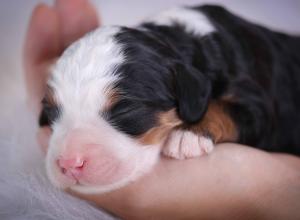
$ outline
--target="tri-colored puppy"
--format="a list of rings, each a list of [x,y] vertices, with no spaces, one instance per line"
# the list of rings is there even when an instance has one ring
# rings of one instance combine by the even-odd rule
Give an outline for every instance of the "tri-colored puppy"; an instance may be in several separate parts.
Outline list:
[[[202,6],[191,8],[185,7],[168,10],[134,28],[114,26],[110,27],[102,27],[88,34],[68,48],[54,66],[48,84],[48,90],[43,101],[43,108],[40,118],[40,126],[51,126],[53,131],[46,160],[47,170],[50,179],[56,186],[86,193],[105,192],[122,186],[135,179],[152,168],[161,152],[165,155],[179,159],[191,158],[211,152],[217,142],[236,142],[271,151],[282,151],[296,154],[300,154],[300,38],[272,31],[244,20],[217,6]]]

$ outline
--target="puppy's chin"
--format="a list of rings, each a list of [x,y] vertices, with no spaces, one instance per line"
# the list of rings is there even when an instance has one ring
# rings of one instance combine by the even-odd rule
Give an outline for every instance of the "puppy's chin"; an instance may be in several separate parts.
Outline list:
[[[57,154],[53,153],[51,146],[51,143],[46,159],[46,168],[48,177],[53,185],[61,189],[74,191],[75,192],[86,194],[96,194],[103,193],[115,190],[124,186],[144,175],[145,173],[150,171],[157,161],[160,153],[160,147],[152,145],[143,146],[132,140],[125,144],[128,146],[124,146],[124,139],[119,146],[129,149],[124,153],[119,154],[110,149],[105,151],[97,146],[89,146],[88,153],[84,152],[88,159],[83,170],[78,174],[74,173],[67,175],[61,170],[57,164]]]

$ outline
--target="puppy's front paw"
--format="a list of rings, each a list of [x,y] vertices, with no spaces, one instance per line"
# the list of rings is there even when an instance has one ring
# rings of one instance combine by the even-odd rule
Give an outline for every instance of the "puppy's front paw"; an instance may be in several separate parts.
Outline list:
[[[201,136],[198,135],[190,131],[182,130],[174,130],[170,135],[167,140],[163,149],[163,154],[169,157],[175,158],[178,159],[184,159],[196,157],[201,155],[210,153],[213,149],[214,145],[211,139],[207,137]]]

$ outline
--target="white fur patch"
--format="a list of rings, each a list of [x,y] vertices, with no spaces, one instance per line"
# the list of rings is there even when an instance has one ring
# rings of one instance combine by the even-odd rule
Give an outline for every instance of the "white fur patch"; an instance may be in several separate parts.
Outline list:
[[[131,138],[115,129],[99,115],[104,106],[107,101],[107,94],[112,87],[112,84],[119,80],[119,76],[116,72],[116,68],[125,61],[125,57],[122,53],[121,45],[115,41],[114,35],[120,31],[120,27],[102,27],[90,33],[75,43],[69,48],[65,52],[54,67],[52,77],[48,83],[53,89],[54,96],[62,110],[58,121],[53,124],[53,133],[51,137],[46,159],[46,167],[49,178],[53,184],[61,188],[71,187],[70,188],[83,193],[99,193],[112,190],[120,187],[134,180],[152,167],[155,163],[159,155],[159,148],[151,146],[141,146]],[[90,162],[94,167],[98,164],[101,164],[101,148],[107,149],[119,160],[121,164],[129,164],[132,168],[130,175],[109,185],[97,185],[97,182],[80,185],[74,185],[74,181],[68,181],[63,175],[57,165],[57,158],[62,154],[68,154],[68,149],[81,151],[85,144],[94,144],[100,147],[95,150],[95,155],[89,155]],[[83,138],[88,134],[90,139],[79,146],[66,146],[66,138],[68,134],[76,129],[82,130],[82,134],[77,135]],[[103,178],[95,172],[94,179]]]
[[[51,137],[46,159],[46,166],[48,175],[53,184],[62,188],[70,188],[83,193],[97,193],[109,191],[121,187],[134,180],[149,170],[155,163],[159,155],[159,146],[142,146],[126,135],[112,127],[100,114],[107,102],[108,95],[112,87],[121,77],[116,71],[118,66],[127,61],[121,45],[115,40],[114,35],[120,32],[120,27],[101,27],[85,36],[70,46],[64,53],[53,68],[51,77],[48,83],[53,90],[54,97],[61,109],[61,114],[58,120],[52,126],[54,131]],[[190,132],[176,131],[165,149],[165,154],[178,159],[190,158],[209,152],[214,145],[203,137],[199,137]],[[199,12],[184,8],[177,8],[163,13],[152,21],[158,24],[170,25],[175,22],[182,24],[190,32],[203,35],[215,30],[204,15]],[[88,165],[82,170],[88,174],[79,181],[80,185],[74,185],[75,180],[66,179],[57,165],[57,158],[61,156],[68,156],[75,152],[88,159]],[[100,171],[94,167],[101,166],[101,161],[107,159],[101,154],[101,150],[107,150],[120,164],[119,173],[126,169],[126,176],[119,176],[117,171],[114,182],[105,185]],[[70,145],[65,141],[73,130],[82,131],[76,144]],[[92,149],[94,154],[83,150],[90,144],[98,147]],[[89,134],[88,140],[82,141]]]
[[[165,11],[152,18],[147,19],[146,22],[152,22],[158,25],[164,25],[169,26],[173,25],[177,23],[184,26],[185,30],[190,33],[193,33],[197,35],[203,36],[215,31],[214,27],[205,15],[198,11],[192,9],[181,7],[177,7],[179,8],[173,8]]]
[[[200,136],[192,132],[183,130],[174,130],[170,135],[163,149],[163,154],[169,157],[175,158],[178,159],[184,159],[191,158],[199,156],[210,153],[213,150],[214,146],[212,140],[206,137],[202,136]]]
[[[115,72],[117,65],[123,63],[125,59],[121,50],[121,46],[114,41],[113,35],[119,32],[120,28],[116,27],[102,27],[90,33],[67,49],[54,67],[52,73],[52,77],[48,83],[53,88],[58,103],[62,105],[65,116],[71,119],[73,123],[86,121],[98,115],[100,109],[105,105],[106,99],[105,95],[112,84],[118,80],[118,76]]]

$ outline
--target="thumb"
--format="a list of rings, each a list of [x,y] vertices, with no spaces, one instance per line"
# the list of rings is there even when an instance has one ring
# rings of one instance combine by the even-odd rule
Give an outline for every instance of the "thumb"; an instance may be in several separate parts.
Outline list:
[[[39,105],[40,100],[44,93],[48,72],[47,65],[51,60],[58,56],[61,50],[61,46],[59,30],[59,22],[57,13],[54,9],[43,4],[39,4],[33,11],[30,21],[24,44],[23,57],[23,63],[25,71],[25,80],[30,101],[34,104],[35,110]]]
[[[57,10],[61,27],[61,36],[63,43],[63,47],[66,48],[70,44],[88,32],[94,29],[99,26],[99,22],[96,10],[91,3],[87,0],[56,0],[55,7]]]

